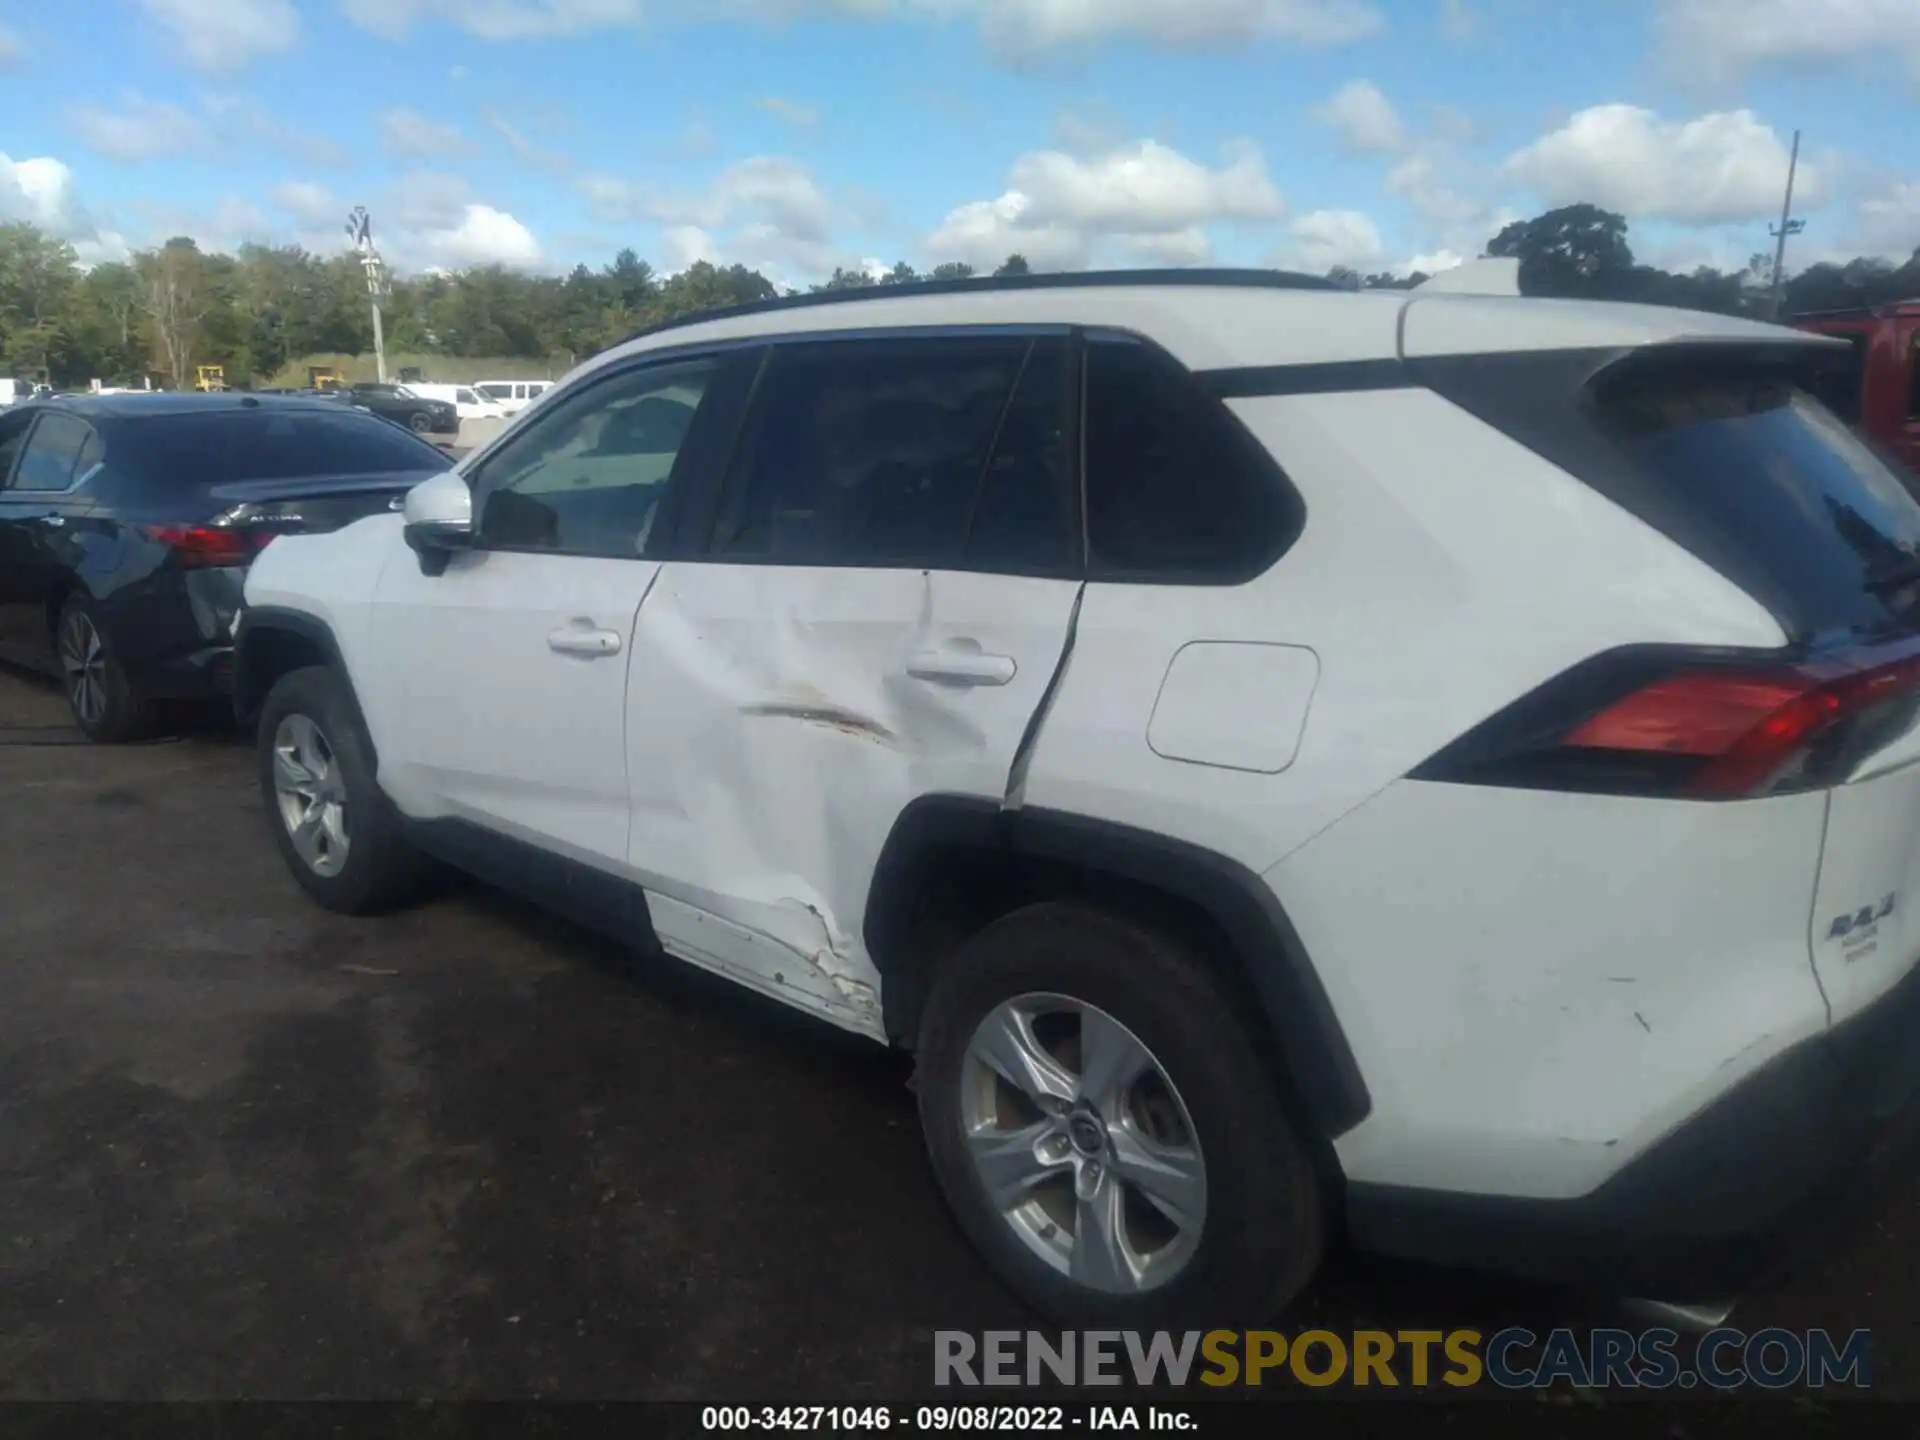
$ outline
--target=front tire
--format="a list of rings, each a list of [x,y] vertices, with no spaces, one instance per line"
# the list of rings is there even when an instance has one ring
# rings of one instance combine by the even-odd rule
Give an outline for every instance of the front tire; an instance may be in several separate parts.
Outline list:
[[[413,412],[408,418],[408,425],[415,434],[425,436],[432,428],[432,418],[425,412]]]
[[[1035,1309],[1061,1324],[1131,1329],[1262,1323],[1283,1309],[1310,1282],[1324,1248],[1324,1204],[1318,1175],[1230,1001],[1207,967],[1156,934],[1089,906],[1048,902],[1006,916],[963,943],[937,975],[920,1027],[917,1088],[923,1127],[936,1176],[961,1228],[1005,1284]]]
[[[89,600],[77,593],[66,598],[55,624],[54,643],[66,697],[76,727],[95,743],[125,743],[146,737],[155,727],[153,704],[129,681],[117,651]]]
[[[316,665],[283,676],[271,689],[261,712],[258,735],[259,781],[278,848],[298,883],[325,908],[354,916],[381,913],[418,896],[431,871],[428,862],[404,839],[397,814],[377,785],[368,742],[356,707],[342,679],[331,668]]]

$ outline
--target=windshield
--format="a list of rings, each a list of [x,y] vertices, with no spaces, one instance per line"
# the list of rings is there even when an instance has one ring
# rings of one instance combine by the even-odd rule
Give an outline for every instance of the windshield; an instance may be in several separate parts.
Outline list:
[[[123,421],[116,427],[130,438],[123,450],[137,457],[138,468],[154,478],[174,478],[215,485],[237,481],[442,470],[451,464],[444,453],[398,426],[355,410],[235,410],[137,417]]]

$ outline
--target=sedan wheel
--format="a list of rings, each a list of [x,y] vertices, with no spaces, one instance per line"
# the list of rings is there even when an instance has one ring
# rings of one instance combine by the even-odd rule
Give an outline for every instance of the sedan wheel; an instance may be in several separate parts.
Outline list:
[[[1058,994],[1026,994],[997,1005],[976,1027],[961,1063],[959,1109],[965,1146],[985,1195],[1024,1247],[1054,1270],[1083,1287],[1109,1295],[1137,1295],[1166,1285],[1187,1267],[1199,1245],[1207,1213],[1207,1170],[1191,1116],[1161,1064],[1138,1037],[1103,1009]]]
[[[75,608],[68,611],[61,624],[59,638],[59,657],[70,704],[76,717],[88,728],[98,727],[104,719],[108,703],[105,648],[92,619],[85,611]]]
[[[273,744],[273,781],[278,814],[295,852],[314,874],[328,878],[338,875],[345,866],[349,851],[346,787],[334,750],[320,726],[304,714],[287,714],[276,728]]]

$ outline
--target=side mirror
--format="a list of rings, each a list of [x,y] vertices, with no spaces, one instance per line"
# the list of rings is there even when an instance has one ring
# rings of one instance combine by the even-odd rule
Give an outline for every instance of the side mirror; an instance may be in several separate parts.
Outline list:
[[[465,479],[455,471],[446,471],[408,490],[403,505],[404,539],[418,557],[423,574],[436,575],[443,573],[452,553],[470,547],[473,537],[472,494]]]

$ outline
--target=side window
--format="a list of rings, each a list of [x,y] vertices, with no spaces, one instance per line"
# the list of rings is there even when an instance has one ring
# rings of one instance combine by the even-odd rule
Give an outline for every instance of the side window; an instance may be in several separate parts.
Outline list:
[[[1911,421],[1920,422],[1920,330],[1913,333],[1909,356],[1909,397],[1906,417]]]
[[[511,386],[494,383],[488,383],[477,387],[480,394],[493,401],[500,401],[511,397]]]
[[[8,416],[0,415],[0,489],[8,488],[8,480],[12,475],[32,420],[31,414]]]
[[[1080,574],[1078,475],[1073,418],[1078,398],[1078,369],[1074,347],[1062,338],[1036,341],[1001,423],[974,507],[968,533],[965,562],[968,569],[1049,575]]]
[[[1033,342],[1021,337],[985,336],[956,338],[844,340],[777,346],[762,380],[723,499],[712,550],[720,557],[762,558],[792,564],[950,568],[964,564],[969,525],[990,454]]]
[[[29,436],[12,489],[39,491],[65,491],[76,478],[76,461],[92,434],[90,428],[72,415],[44,414]]]
[[[1089,572],[1096,577],[1177,583],[1235,583],[1246,580],[1272,562],[1297,534],[1303,517],[1300,499],[1263,448],[1222,405],[1167,356],[1135,340],[1090,336],[1087,354],[1085,498]]]
[[[1857,425],[1862,419],[1863,380],[1868,357],[1868,336],[1863,332],[1849,332],[1842,335],[1849,345],[1847,355],[1822,364],[1810,380],[1809,388],[1837,417],[1851,425]]]
[[[575,555],[632,558],[644,554],[658,509],[721,361],[705,359],[642,369],[596,384],[507,444],[479,473],[475,484],[479,542],[492,548],[551,550]]]

